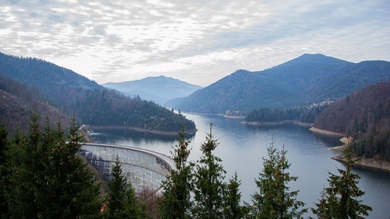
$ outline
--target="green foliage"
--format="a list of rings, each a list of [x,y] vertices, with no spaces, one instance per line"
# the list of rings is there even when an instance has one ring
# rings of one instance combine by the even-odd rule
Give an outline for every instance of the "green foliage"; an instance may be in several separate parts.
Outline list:
[[[0,98],[0,113],[5,115],[5,118],[13,118],[6,121],[7,126],[14,128],[28,122],[29,116],[35,111],[46,115],[50,115],[53,118],[60,117],[70,121],[64,114],[71,116],[75,115],[85,124],[100,126],[114,126],[117,128],[135,128],[148,130],[176,132],[180,130],[184,124],[190,132],[195,132],[195,124],[187,119],[182,115],[176,114],[152,102],[142,101],[139,97],[129,98],[113,90],[109,90],[86,78],[74,72],[41,60],[29,58],[22,58],[10,56],[0,53],[0,93],[8,98]]]
[[[235,172],[235,173],[227,185],[226,193],[224,196],[224,218],[235,219],[239,219],[243,217],[244,216],[244,212],[243,208],[240,204],[241,200],[241,194],[239,190],[239,185],[240,187],[241,183],[238,179],[237,172]]]
[[[296,181],[297,177],[290,176],[290,175],[287,171],[291,164],[289,164],[285,156],[287,152],[284,148],[281,151],[277,150],[271,143],[271,146],[267,148],[268,152],[268,158],[263,158],[264,163],[263,164],[264,168],[258,179],[255,180],[256,184],[259,189],[260,190],[253,195],[253,201],[254,205],[253,214],[256,218],[282,219],[286,218],[302,218],[302,214],[308,210],[306,209],[299,210],[300,207],[304,206],[304,203],[296,200],[299,191],[294,191],[290,192],[287,184],[292,181]]]
[[[316,208],[312,208],[312,212],[317,215],[318,218],[332,218],[336,219],[341,218],[364,218],[360,215],[368,216],[368,212],[372,210],[370,206],[362,204],[362,202],[356,198],[363,196],[365,192],[358,188],[359,176],[351,172],[353,166],[354,166],[355,161],[352,157],[351,152],[348,148],[345,152],[345,158],[346,160],[344,164],[346,170],[338,169],[340,175],[335,175],[331,173],[328,179],[329,187],[324,189],[321,195],[322,197],[318,203],[316,203]]]
[[[327,107],[327,104],[322,106],[299,107],[282,109],[280,108],[275,109],[267,108],[262,108],[254,110],[246,116],[245,121],[249,122],[270,123],[275,123],[287,121],[295,121],[305,123],[313,123],[317,115]]]
[[[118,158],[118,156],[114,165],[112,168],[112,178],[109,183],[109,194],[107,200],[107,205],[106,214],[107,218],[111,219],[132,218],[140,218],[140,207],[137,201],[135,193],[130,182],[127,182],[126,178],[122,174],[121,165]]]
[[[76,155],[80,148],[80,141],[81,137],[77,134],[78,128],[73,122],[68,132],[62,131],[61,124],[57,123],[56,129],[51,128],[49,118],[42,131],[36,114],[31,119],[29,135],[24,135],[17,132],[10,141],[7,137],[7,130],[0,123],[0,211],[2,218],[56,218],[101,217],[99,210],[103,203],[98,198],[100,186],[95,183],[91,173],[85,168],[86,164]],[[202,155],[196,165],[187,161],[190,154],[189,142],[184,131],[179,133],[178,145],[174,146],[172,154],[175,162],[175,167],[163,185],[163,196],[158,203],[160,218],[252,218],[301,218],[305,211],[303,202],[295,200],[299,191],[291,191],[287,185],[298,178],[289,175],[288,170],[291,164],[286,160],[286,149],[278,150],[272,144],[268,149],[268,158],[264,158],[263,169],[259,177],[255,181],[259,191],[253,195],[253,206],[240,206],[241,196],[239,189],[240,183],[236,172],[228,184],[224,182],[226,172],[223,168],[221,159],[213,154],[218,144],[212,133],[212,124],[210,130],[201,146]],[[355,162],[347,149],[345,156],[347,161],[345,164],[346,170],[339,169],[340,176],[330,174],[329,185],[321,194],[321,198],[312,211],[319,218],[361,218],[368,215],[371,207],[363,204],[357,198],[365,194],[358,187],[359,176],[350,172]],[[150,218],[146,203],[149,197],[145,197],[145,202],[138,200],[130,183],[126,183],[118,158],[112,170],[113,177],[109,185],[110,192],[106,203],[107,210],[104,216],[108,218]],[[388,139],[382,136],[383,142]],[[370,129],[373,134],[377,131]]]
[[[6,150],[8,146],[8,133],[3,122],[1,120],[0,123],[0,218],[5,218],[5,217],[8,213],[8,209],[6,201],[5,192],[6,187],[5,186],[7,181],[5,177],[3,177],[7,175],[6,173],[5,164],[6,158],[5,156]]]
[[[61,126],[58,124],[57,129],[53,130],[48,126],[45,127],[45,131],[41,132],[39,126],[37,116],[33,116],[30,126],[30,134],[27,136],[16,134],[7,149],[5,167],[7,171],[4,177],[7,179],[4,184],[6,188],[5,196],[9,210],[9,217],[14,218],[36,218],[40,217],[45,218],[65,218],[88,217],[96,217],[100,215],[99,210],[102,202],[98,199],[99,191],[99,185],[95,184],[92,174],[86,168],[86,164],[79,158],[76,155],[80,148],[80,137],[77,133],[78,127],[73,123],[67,135],[61,130]]]
[[[183,115],[174,113],[150,101],[143,101],[138,97],[130,98],[120,94],[112,90],[91,91],[87,90],[78,95],[71,108],[78,109],[78,115],[83,121],[85,123],[98,126],[115,126],[121,128],[132,127],[136,127],[148,130],[168,131],[175,132],[179,130],[184,126],[193,133],[195,129],[195,123],[186,119]]]
[[[189,142],[185,140],[186,135],[187,134],[183,131],[179,133],[178,145],[173,148],[173,152],[172,154],[175,165],[176,168],[171,170],[171,173],[167,180],[163,182],[163,190],[164,188],[163,196],[159,203],[159,213],[161,218],[166,219],[186,218],[190,218],[191,198],[191,190],[192,168],[193,164],[187,162],[187,160],[190,154],[190,149],[188,148]]]
[[[210,132],[206,135],[206,140],[201,146],[202,154],[199,161],[196,166],[194,177],[194,198],[193,217],[198,218],[207,218],[212,219],[221,218],[223,215],[223,202],[224,198],[223,196],[225,189],[226,185],[223,181],[225,177],[226,172],[221,164],[222,160],[214,155],[213,152],[216,148],[218,144],[216,140],[213,138],[212,131],[212,124],[210,124]]]

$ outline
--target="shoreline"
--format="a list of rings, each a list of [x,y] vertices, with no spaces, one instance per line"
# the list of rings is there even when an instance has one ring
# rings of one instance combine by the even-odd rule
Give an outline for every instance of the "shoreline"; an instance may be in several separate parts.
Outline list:
[[[345,162],[344,155],[344,150],[347,145],[349,141],[349,139],[343,134],[325,130],[316,128],[312,126],[309,130],[313,132],[318,134],[336,137],[340,137],[340,141],[344,144],[343,145],[331,147],[329,150],[333,150],[341,152],[339,154],[331,157],[331,159],[336,160],[340,162]],[[357,159],[355,162],[355,166],[357,166],[376,169],[386,171],[390,171],[390,162],[388,161],[380,160],[371,158],[357,157]]]
[[[107,126],[91,126],[92,129],[95,130],[109,129],[118,130],[130,130],[134,131],[147,133],[159,135],[168,136],[178,136],[180,131],[165,131],[146,129],[137,127],[129,126],[120,126],[111,125]],[[187,135],[194,135],[197,131],[197,129],[193,130],[186,130]]]
[[[246,125],[257,126],[275,126],[287,124],[293,124],[298,126],[307,127],[312,127],[313,124],[311,123],[305,123],[293,120],[283,120],[285,121],[273,122],[252,122],[242,121],[241,123]]]
[[[386,171],[390,171],[390,162],[382,160],[372,159],[374,158],[368,158],[358,157],[355,162],[355,166],[367,167],[370,168],[382,170]],[[331,159],[344,163],[346,161],[343,154],[339,154],[339,155],[332,156]]]
[[[344,134],[330,131],[317,128],[313,127],[312,126],[309,130],[315,133],[325,135],[331,136],[340,137],[343,139],[345,136]],[[341,142],[341,139],[340,140]]]

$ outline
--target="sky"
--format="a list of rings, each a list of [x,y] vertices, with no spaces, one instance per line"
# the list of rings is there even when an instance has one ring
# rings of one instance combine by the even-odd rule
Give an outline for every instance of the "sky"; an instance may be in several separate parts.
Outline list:
[[[319,1],[307,0],[189,0],[97,0],[0,0],[0,52],[11,55],[43,59],[74,71],[99,83],[130,81],[147,77],[163,75],[201,86],[207,86],[239,69],[258,71],[278,65],[306,53],[318,53],[353,62],[368,60],[390,60],[390,0],[323,0]]]

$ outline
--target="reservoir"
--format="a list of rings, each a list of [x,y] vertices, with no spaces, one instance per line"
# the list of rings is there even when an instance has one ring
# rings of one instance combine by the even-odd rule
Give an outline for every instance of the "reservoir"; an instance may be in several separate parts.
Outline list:
[[[289,171],[292,176],[298,176],[297,181],[290,183],[291,191],[300,190],[297,200],[304,201],[306,208],[314,207],[314,203],[317,203],[321,196],[320,193],[324,187],[328,187],[329,172],[339,175],[337,168],[343,168],[343,164],[330,158],[339,152],[329,150],[330,147],[342,145],[337,138],[320,135],[310,132],[308,128],[292,125],[269,126],[261,127],[247,126],[241,123],[242,119],[234,119],[217,116],[211,116],[184,114],[187,118],[194,121],[198,130],[195,136],[189,138],[191,150],[190,160],[197,161],[201,155],[200,147],[210,129],[209,123],[213,123],[212,134],[219,144],[214,154],[222,159],[224,168],[227,172],[225,180],[228,181],[236,171],[241,182],[240,190],[242,195],[242,200],[250,204],[252,203],[251,197],[257,190],[255,181],[262,169],[263,157],[267,158],[267,147],[273,142],[275,147],[280,148],[284,147],[287,151],[286,157],[291,164]],[[369,168],[357,167],[353,169],[361,178],[358,185],[360,189],[367,193],[359,199],[373,208],[368,218],[385,219],[390,218],[390,172]],[[170,155],[173,146],[177,144],[176,137],[159,136],[151,134],[136,132],[128,130],[104,130],[94,133],[91,137],[94,142],[130,146],[140,147]],[[305,217],[311,215],[311,210]]]

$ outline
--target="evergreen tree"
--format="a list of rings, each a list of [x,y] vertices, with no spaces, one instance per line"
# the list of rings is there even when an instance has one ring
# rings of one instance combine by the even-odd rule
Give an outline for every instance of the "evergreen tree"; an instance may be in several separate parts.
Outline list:
[[[3,122],[0,122],[0,218],[5,218],[5,217],[8,213],[8,209],[6,201],[5,192],[6,186],[5,186],[7,181],[6,177],[5,160],[5,156],[6,150],[8,146],[8,141],[7,136],[8,138],[8,133]]]
[[[53,130],[47,125],[44,132],[40,132],[37,116],[33,116],[30,128],[30,133],[28,137],[20,136],[16,136],[10,145],[7,155],[7,161],[6,166],[9,173],[8,188],[6,196],[11,218],[65,218],[90,217],[96,217],[100,215],[99,211],[101,204],[98,198],[99,192],[99,185],[95,184],[91,173],[86,169],[86,165],[76,154],[80,149],[80,137],[77,133],[78,127],[73,123],[66,142],[65,133],[61,130],[61,126],[58,124],[57,130]]]
[[[78,134],[79,126],[76,126],[74,118],[67,137],[67,142],[62,138],[65,133],[61,129],[60,124],[59,124],[55,135],[58,140],[56,145],[51,149],[51,164],[54,171],[53,178],[57,180],[53,185],[52,192],[56,192],[59,196],[53,207],[58,207],[59,216],[68,218],[85,217],[96,216],[100,215],[101,200],[99,198],[99,191],[100,185],[96,184],[92,173],[87,168],[87,163],[82,160],[77,154],[80,150],[81,146],[80,142],[83,137]]]
[[[7,152],[7,156],[6,169],[9,171],[8,176],[9,177],[7,185],[6,195],[9,212],[11,218],[22,218],[28,215],[33,218],[40,216],[41,209],[39,206],[37,196],[41,183],[43,166],[39,159],[39,155],[41,135],[39,128],[38,115],[34,115],[31,117],[30,132],[29,136],[19,135],[17,134],[11,143],[9,150]]]
[[[354,165],[355,161],[352,157],[351,152],[349,148],[344,151],[345,155],[345,170],[338,169],[340,176],[329,173],[330,175],[328,179],[329,187],[322,192],[322,196],[320,202],[316,204],[316,208],[312,208],[312,212],[317,215],[318,218],[364,218],[360,215],[368,216],[368,212],[372,210],[370,206],[362,204],[362,201],[357,200],[358,197],[363,196],[365,192],[359,189],[357,185],[359,181],[360,177],[358,175],[351,172]]]
[[[26,183],[22,181],[17,184],[17,186],[13,186],[14,182],[17,182],[17,178],[20,173],[22,160],[23,150],[19,146],[22,142],[26,143],[27,141],[25,136],[24,136],[17,130],[15,134],[9,143],[8,143],[4,153],[5,162],[3,163],[2,178],[3,193],[5,200],[3,200],[6,204],[4,215],[1,216],[5,218],[9,217],[12,218],[18,218],[16,217],[10,217],[12,210],[16,211],[17,210],[23,210],[19,207],[22,202],[15,197],[24,191],[20,188],[24,188],[23,183]]]
[[[220,158],[213,155],[213,152],[216,148],[218,144],[216,140],[213,139],[212,130],[212,124],[210,124],[210,133],[208,133],[206,137],[206,141],[201,145],[202,157],[201,155],[200,160],[196,166],[196,170],[194,176],[194,199],[193,218],[205,218],[214,219],[223,217],[223,209],[224,191],[226,186],[224,182],[223,182],[226,172],[221,164],[222,160]]]
[[[8,144],[8,133],[4,123],[2,122],[0,122],[0,165],[3,165],[5,162],[5,151]]]
[[[126,179],[122,174],[121,164],[120,164],[118,156],[114,165],[112,168],[112,178],[109,183],[109,190],[107,210],[107,218],[117,219],[126,218],[138,218],[137,206],[137,202],[135,193],[130,182],[128,183]]]
[[[190,154],[190,149],[188,149],[189,141],[185,140],[186,135],[185,130],[179,133],[178,145],[175,146],[172,154],[175,165],[175,169],[172,169],[170,175],[167,180],[163,182],[163,190],[164,188],[163,196],[159,204],[159,213],[162,218],[167,219],[186,218],[190,218],[189,211],[191,207],[191,192],[192,164],[187,161]]]
[[[291,164],[287,160],[285,156],[287,152],[284,148],[280,151],[275,148],[272,143],[270,147],[267,148],[268,152],[268,159],[263,158],[263,170],[259,177],[255,180],[256,184],[259,189],[253,196],[254,209],[253,213],[256,218],[281,219],[288,218],[302,218],[302,214],[306,212],[306,209],[299,210],[300,207],[304,206],[304,203],[295,199],[299,191],[294,191],[290,192],[287,184],[292,181],[296,181],[297,177],[290,176],[290,175],[287,171]]]
[[[234,176],[229,181],[229,182],[227,186],[225,198],[224,203],[224,216],[225,218],[234,219],[238,219],[242,218],[243,214],[243,211],[241,205],[240,207],[241,198],[241,194],[239,190],[239,185],[240,187],[241,183],[238,179],[237,172],[235,172]]]

